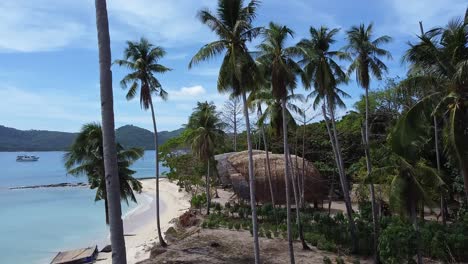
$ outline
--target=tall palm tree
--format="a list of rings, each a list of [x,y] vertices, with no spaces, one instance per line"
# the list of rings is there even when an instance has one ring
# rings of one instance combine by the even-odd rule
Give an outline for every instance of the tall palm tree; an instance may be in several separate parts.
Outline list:
[[[158,63],[158,62],[166,53],[162,47],[152,45],[147,39],[141,38],[139,42],[127,41],[127,46],[124,52],[124,59],[115,61],[116,65],[127,67],[131,72],[124,77],[120,83],[123,89],[129,89],[126,96],[127,100],[131,100],[137,96],[139,89],[140,97],[140,105],[145,110],[151,109],[154,133],[155,155],[156,185],[156,210],[158,238],[161,246],[165,247],[167,245],[163,238],[161,233],[160,222],[159,195],[159,164],[158,141],[158,135],[154,108],[153,103],[152,95],[156,95],[166,101],[168,95],[157,78],[153,75],[165,73],[172,70]]]
[[[260,56],[258,60],[268,67],[268,71],[270,75],[272,94],[276,100],[281,101],[283,143],[285,164],[285,181],[286,197],[288,237],[289,254],[291,263],[295,263],[292,239],[291,220],[290,184],[291,180],[291,170],[289,162],[289,152],[287,122],[288,120],[286,115],[287,109],[287,103],[286,99],[290,91],[296,87],[296,79],[301,70],[294,60],[294,53],[292,48],[285,47],[288,36],[293,36],[293,31],[285,26],[270,22],[269,27],[263,32],[264,40],[258,47],[260,51]],[[296,200],[296,208],[299,209],[297,198]],[[298,222],[299,228],[301,225],[300,220]]]
[[[103,152],[107,193],[111,245],[113,249],[112,256],[112,264],[125,264],[126,260],[125,239],[124,240],[123,226],[120,200],[117,157],[117,152],[115,148],[115,132],[113,100],[110,40],[106,0],[95,0],[96,18],[96,22],[99,52],[100,78],[101,109],[103,138]]]
[[[386,35],[378,37],[374,39],[373,24],[371,23],[366,27],[363,23],[359,27],[354,26],[346,32],[347,36],[348,44],[345,48],[354,58],[348,70],[348,73],[355,72],[357,82],[365,91],[365,100],[366,104],[364,128],[364,145],[366,160],[367,172],[368,176],[372,170],[369,143],[369,98],[368,94],[370,87],[371,74],[376,79],[381,80],[384,73],[387,72],[387,67],[381,59],[383,57],[391,58],[390,52],[380,47],[382,45],[391,41],[391,37]],[[371,181],[370,188],[374,228],[374,251],[375,261],[378,262],[377,248],[379,229],[378,211],[376,205],[374,185]]]
[[[271,176],[271,170],[268,146],[265,129],[265,126],[263,122],[261,122],[261,118],[263,115],[262,105],[263,101],[261,94],[266,95],[270,95],[267,89],[260,89],[255,90],[250,93],[247,99],[248,104],[250,108],[254,110],[256,108],[258,119],[258,125],[260,129],[261,135],[263,139],[266,161],[266,172],[269,185],[271,199],[273,208],[276,208],[275,198],[272,181]]]
[[[198,102],[197,105],[189,119],[187,127],[191,132],[187,139],[191,145],[192,152],[203,162],[206,162],[207,166],[206,181],[207,207],[207,214],[210,215],[210,161],[214,161],[214,155],[216,144],[221,143],[224,139],[224,134],[223,129],[225,125],[220,119],[219,115],[216,111],[216,107],[213,103],[203,102],[204,103]]]
[[[460,172],[464,179],[464,185],[466,196],[466,200],[468,203],[468,137],[466,132],[468,128],[467,124],[468,116],[468,29],[468,8],[464,19],[455,19],[451,21],[443,28],[435,28],[424,33],[416,44],[411,44],[405,56],[405,60],[411,63],[412,68],[424,69],[424,73],[420,76],[419,80],[424,81],[432,79],[436,79],[440,90],[424,98],[410,109],[409,112],[426,111],[429,109],[435,109],[431,114],[437,116],[443,117],[445,121],[443,125],[443,132],[446,144],[448,148],[448,154],[458,161]],[[422,123],[425,119],[417,118],[406,118],[406,125]],[[435,105],[428,103],[437,97],[438,104]]]
[[[352,208],[348,185],[348,181],[345,174],[339,139],[338,139],[335,121],[335,112],[337,107],[342,108],[346,106],[340,97],[347,97],[347,94],[337,87],[339,84],[347,82],[347,76],[335,59],[345,59],[349,56],[345,52],[330,50],[331,46],[335,41],[334,37],[339,31],[339,29],[331,29],[323,26],[319,28],[310,27],[310,39],[304,39],[299,42],[297,46],[297,52],[303,57],[299,62],[304,68],[303,81],[308,89],[312,86],[314,89],[309,96],[313,98],[313,105],[314,109],[323,103],[322,110],[326,123],[340,178],[341,185],[345,202],[347,215],[349,223],[354,250],[357,250],[358,244],[355,224],[352,215]]]
[[[67,173],[76,176],[87,175],[89,184],[91,189],[96,189],[95,201],[104,200],[105,208],[106,224],[109,224],[109,214],[106,183],[105,184],[104,151],[101,125],[93,123],[84,125],[71,147],[64,157]],[[119,143],[116,147],[117,152],[118,172],[120,191],[120,198],[128,204],[129,200],[137,202],[134,192],[140,193],[142,189],[142,184],[136,179],[131,176],[136,172],[129,168],[134,162],[143,156],[143,149],[139,148],[124,149]]]
[[[415,111],[408,111],[398,122],[389,136],[389,144],[396,157],[389,159],[391,165],[382,170],[385,176],[391,175],[392,179],[391,182],[390,199],[391,205],[403,213],[407,213],[410,217],[417,236],[417,254],[418,264],[423,263],[422,259],[419,235],[419,230],[416,211],[419,200],[428,204],[435,204],[430,193],[439,193],[444,186],[443,180],[441,179],[437,170],[427,166],[425,161],[420,158],[422,149],[428,138],[430,138],[430,119],[429,115],[425,116]],[[427,119],[427,125],[406,126],[406,119],[412,119],[416,117],[423,119]],[[382,173],[378,171],[371,176],[375,177]],[[407,144],[407,139],[411,140],[411,144]],[[413,137],[416,133],[419,137]]]
[[[256,0],[252,0],[244,7],[244,0],[218,0],[218,6],[215,14],[206,9],[199,11],[198,16],[201,22],[206,25],[217,35],[219,39],[204,46],[196,53],[189,64],[189,68],[203,61],[205,61],[224,53],[224,57],[219,71],[217,87],[219,92],[229,92],[234,96],[241,96],[243,101],[246,130],[249,161],[248,170],[249,174],[250,201],[252,212],[252,227],[253,231],[255,263],[260,263],[260,251],[259,247],[255,191],[255,178],[253,166],[253,159],[251,133],[246,93],[251,89],[256,87],[257,79],[261,77],[254,60],[248,50],[246,43],[250,41],[254,38],[261,32],[261,28],[252,26],[252,23],[256,16],[256,11],[260,2]]]

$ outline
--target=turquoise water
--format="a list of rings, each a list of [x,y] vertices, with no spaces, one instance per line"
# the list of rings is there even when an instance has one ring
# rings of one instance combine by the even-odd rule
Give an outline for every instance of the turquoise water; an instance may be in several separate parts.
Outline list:
[[[11,190],[7,188],[16,186],[49,184],[67,182],[87,182],[85,177],[75,177],[67,175],[63,165],[63,152],[29,152],[25,154],[40,156],[40,160],[36,162],[15,162],[16,156],[25,153],[0,152],[0,263],[31,264],[49,263],[52,256],[62,250],[102,243],[107,236],[107,228],[105,224],[104,208],[102,202],[94,202],[94,191],[86,188],[52,188]],[[149,177],[154,176],[154,151],[147,151],[143,159],[134,164],[133,169],[137,171],[135,177]],[[133,204],[129,206],[123,205],[123,214],[137,205]],[[160,169],[165,172],[165,167]]]

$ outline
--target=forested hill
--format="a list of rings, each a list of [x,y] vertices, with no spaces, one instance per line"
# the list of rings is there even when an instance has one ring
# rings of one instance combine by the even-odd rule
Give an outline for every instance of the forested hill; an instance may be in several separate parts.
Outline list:
[[[20,130],[0,125],[0,151],[54,151],[67,150],[69,146],[73,143],[77,133],[60,132],[56,131],[32,130]],[[130,125],[120,127],[116,131],[116,135],[117,141],[126,147],[142,147],[146,149],[154,149],[153,136],[152,132],[136,126]],[[182,128],[174,131],[162,131],[158,133],[158,142],[161,144],[171,138],[179,135],[183,130]]]

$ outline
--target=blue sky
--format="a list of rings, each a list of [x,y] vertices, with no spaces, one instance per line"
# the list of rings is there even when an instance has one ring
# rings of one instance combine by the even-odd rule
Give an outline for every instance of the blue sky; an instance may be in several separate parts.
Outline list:
[[[0,119],[0,124],[21,129],[43,129],[76,132],[83,123],[100,120],[98,61],[94,6],[94,0],[1,0],[0,5]],[[192,70],[187,67],[189,60],[203,44],[215,39],[214,35],[196,19],[196,12],[202,7],[215,8],[216,0],[108,0],[113,59],[121,58],[126,40],[137,40],[143,35],[155,44],[165,47],[168,55],[160,62],[174,70],[158,78],[169,93],[169,100],[165,102],[157,101],[156,108],[159,130],[175,130],[186,122],[187,118],[197,101],[205,100],[212,101],[221,106],[228,96],[217,93],[216,83],[219,60],[201,64]],[[467,5],[465,0],[384,0],[374,1],[356,0],[352,1],[334,0],[323,1],[313,0],[263,0],[255,25],[262,26],[271,21],[287,25],[295,31],[295,38],[290,41],[290,46],[307,36],[309,27],[322,25],[343,28],[337,37],[336,50],[344,45],[344,31],[354,24],[374,22],[376,35],[386,34],[393,37],[393,42],[385,47],[392,52],[393,60],[386,62],[390,69],[388,76],[404,75],[406,68],[399,62],[408,42],[414,39],[419,30],[418,21],[422,20],[426,28],[444,25],[453,17],[462,15]],[[125,101],[125,93],[117,83],[124,76],[125,70],[113,67],[116,127],[131,124],[151,129],[151,113],[141,110],[138,100],[131,102]],[[349,109],[362,93],[353,80],[347,87],[341,87],[353,97],[346,102]],[[378,88],[380,84],[374,81],[371,88]],[[297,92],[305,92],[300,88]]]

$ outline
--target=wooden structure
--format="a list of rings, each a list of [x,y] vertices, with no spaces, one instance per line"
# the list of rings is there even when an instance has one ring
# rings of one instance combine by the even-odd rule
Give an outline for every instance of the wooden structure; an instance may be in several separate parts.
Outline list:
[[[96,245],[95,247],[91,247],[73,250],[69,251],[59,252],[54,258],[51,262],[50,264],[85,264],[92,263],[96,260],[98,253],[98,249]]]

